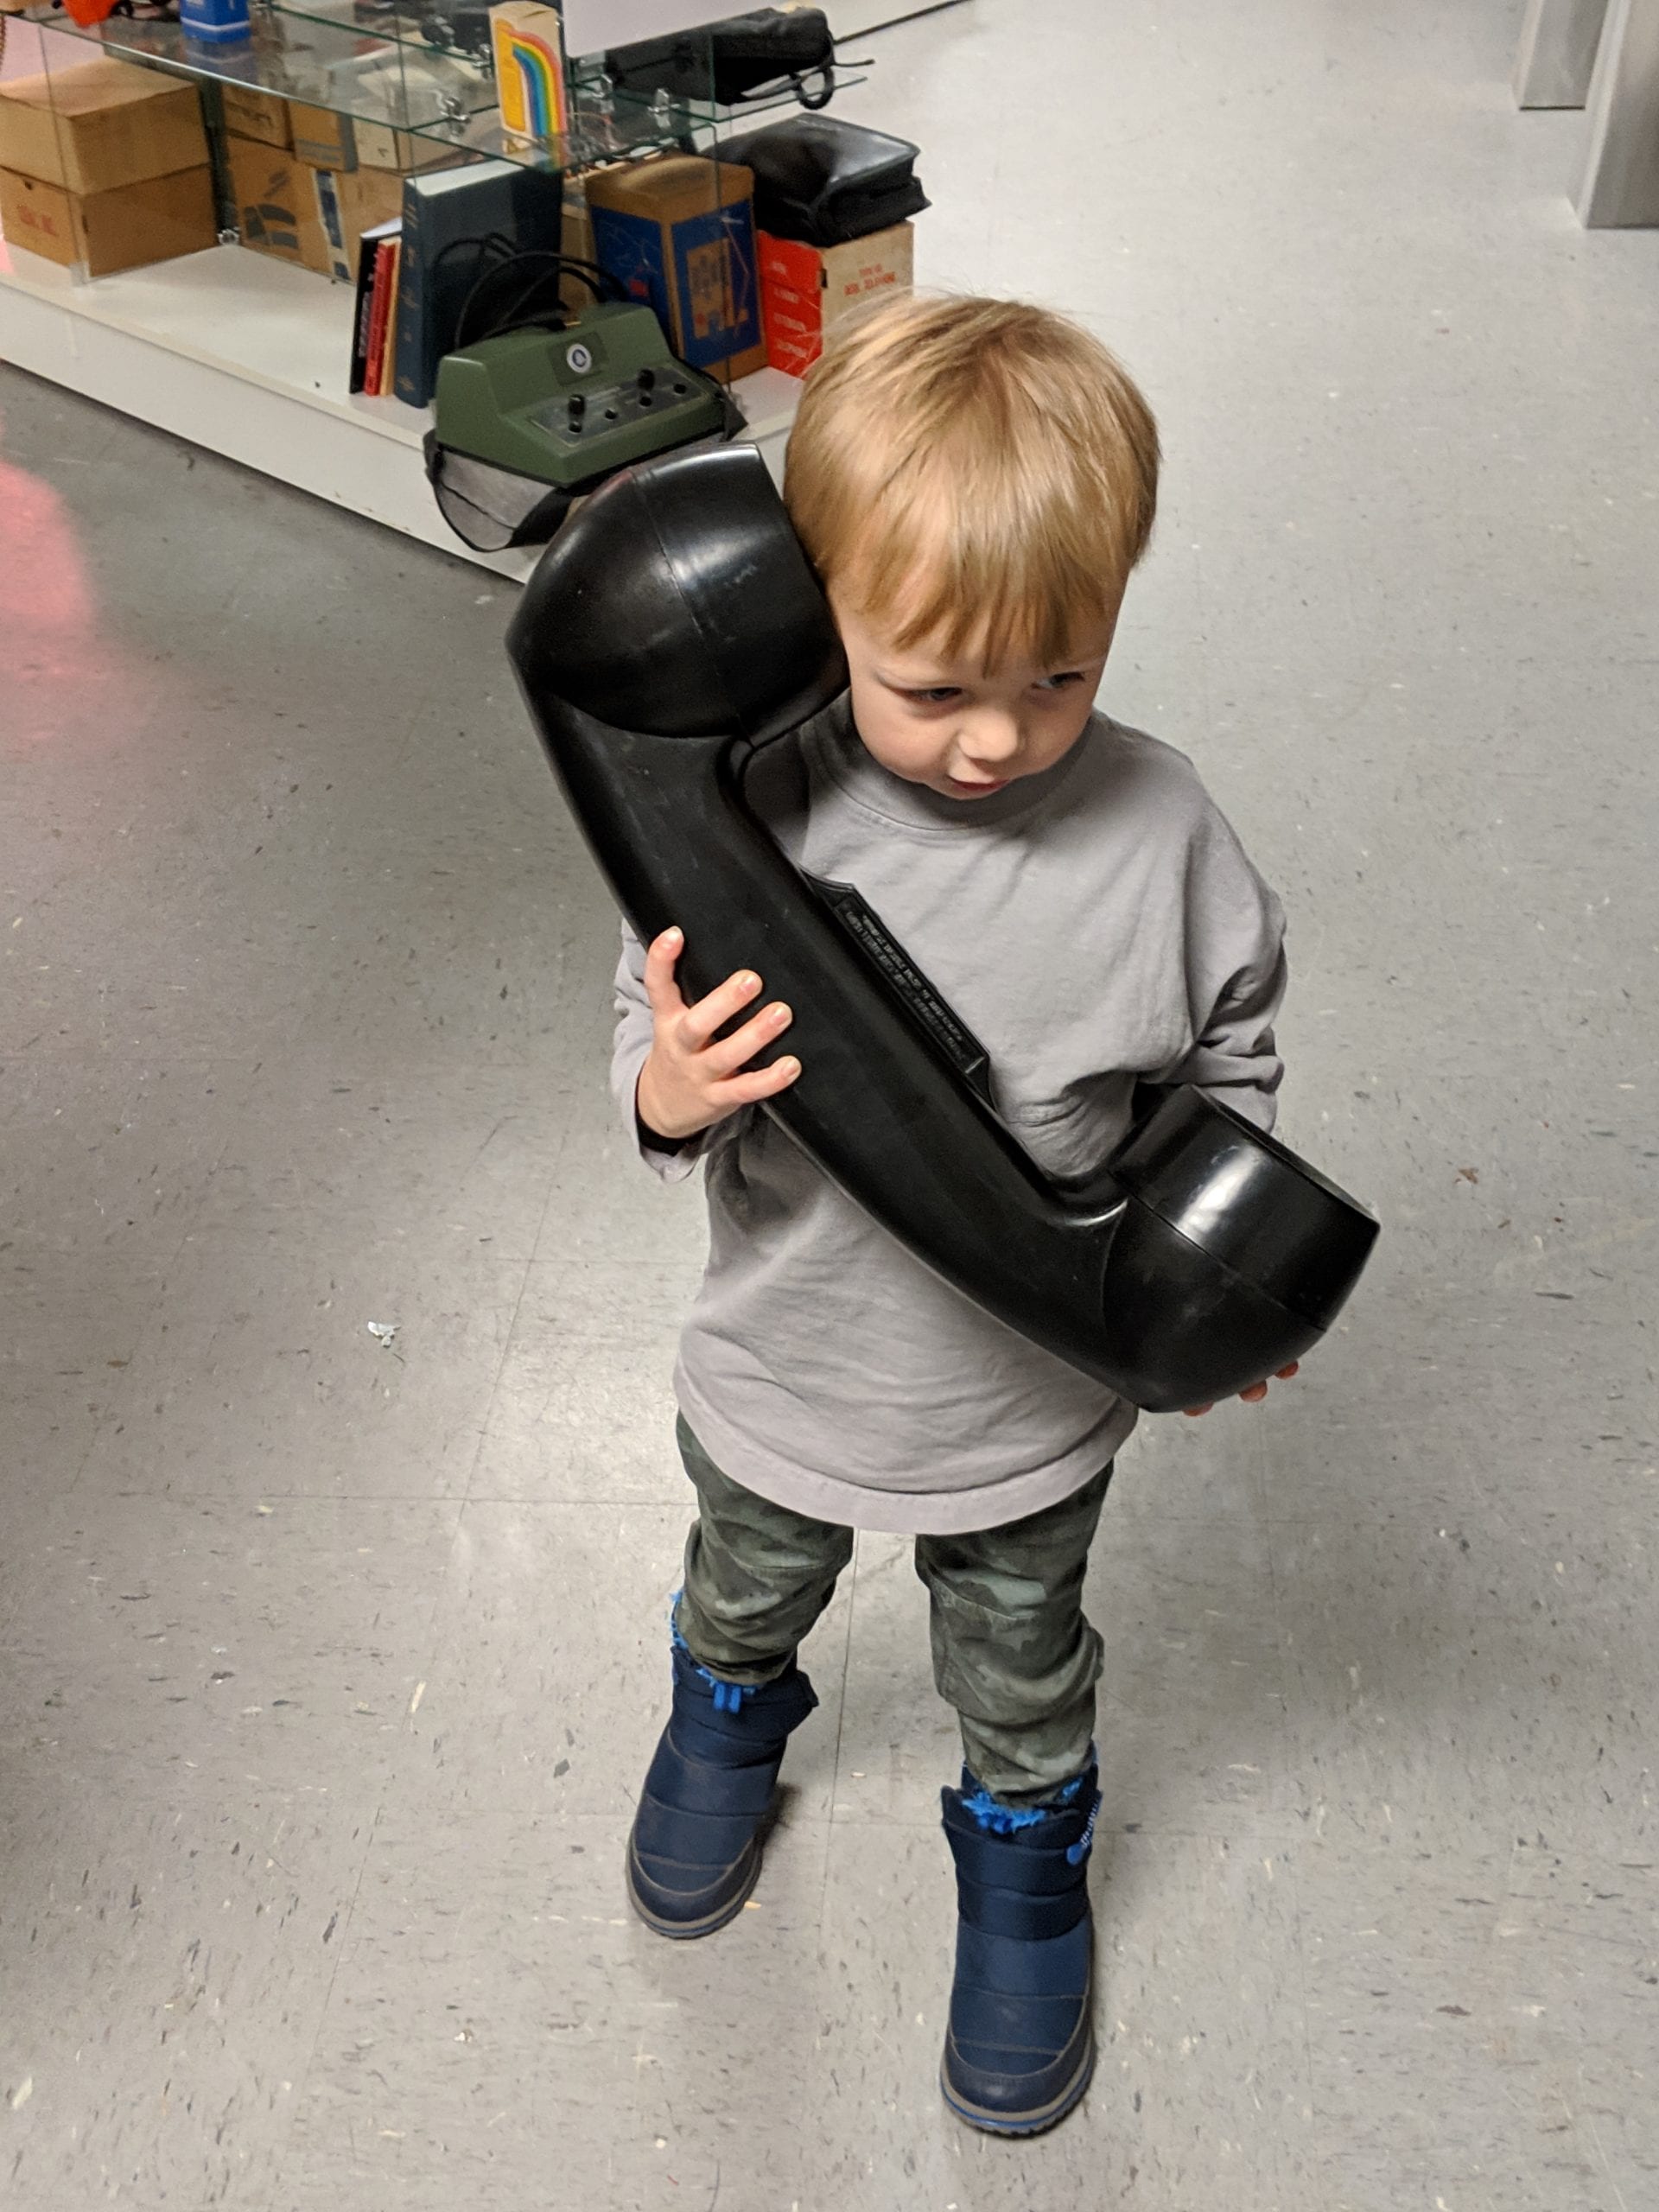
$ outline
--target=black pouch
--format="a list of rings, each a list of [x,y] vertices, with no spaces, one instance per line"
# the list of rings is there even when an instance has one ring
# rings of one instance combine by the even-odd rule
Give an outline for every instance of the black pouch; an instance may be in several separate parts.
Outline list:
[[[427,475],[441,512],[455,534],[473,550],[494,552],[549,543],[572,505],[572,494],[564,489],[498,467],[439,444],[435,431],[428,431],[423,444]]]
[[[637,94],[666,93],[671,98],[734,106],[764,88],[791,83],[803,106],[814,109],[827,105],[834,92],[834,41],[823,10],[812,7],[785,11],[770,7],[710,24],[701,29],[643,41],[607,53],[605,69],[619,90]]]
[[[930,203],[913,169],[920,149],[909,142],[827,115],[798,116],[720,143],[718,158],[748,168],[754,176],[754,213],[757,227],[773,236],[822,246],[838,245],[882,230],[927,208]]]

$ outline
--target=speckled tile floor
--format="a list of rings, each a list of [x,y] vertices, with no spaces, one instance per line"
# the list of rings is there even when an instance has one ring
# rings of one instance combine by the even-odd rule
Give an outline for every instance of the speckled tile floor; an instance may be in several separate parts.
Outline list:
[[[868,1538],[810,1655],[824,1702],[791,1752],[788,1806],[753,1911],[708,1946],[666,1947],[624,1917],[618,1852],[663,1700],[662,1613],[687,1506],[669,1436],[668,1360],[700,1236],[696,1192],[662,1192],[620,1157],[602,1095],[613,918],[524,729],[499,650],[507,588],[18,376],[0,371],[0,1234],[4,1398],[0,1515],[0,2196],[21,2212],[1644,2212],[1659,2200],[1659,1614],[1655,1605],[1659,667],[1659,233],[1583,234],[1568,209],[1580,121],[1514,113],[1506,85],[1518,4],[1334,9],[1313,0],[977,0],[873,41],[880,68],[846,108],[925,146],[927,277],[1043,296],[1088,315],[1141,372],[1163,416],[1170,474],[1158,550],[1131,600],[1106,699],[1194,753],[1293,913],[1287,1131],[1382,1210],[1389,1233],[1350,1325],[1265,1412],[1146,1425],[1114,1486],[1092,1580],[1104,1635],[1102,2068],[1086,2108],[1049,2140],[1017,2149],[959,2132],[934,2092],[951,1908],[935,1797],[954,1747],[929,1685],[922,1596],[894,1540]]]

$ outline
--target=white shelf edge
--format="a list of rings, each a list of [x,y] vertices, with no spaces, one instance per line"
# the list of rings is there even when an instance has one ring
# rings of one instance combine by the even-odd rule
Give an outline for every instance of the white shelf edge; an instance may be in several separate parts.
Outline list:
[[[430,416],[394,400],[355,398],[345,390],[353,303],[350,289],[232,245],[89,283],[0,240],[0,359],[491,572],[520,581],[534,564],[534,551],[486,556],[467,548],[443,523],[426,482],[422,443]],[[796,380],[767,368],[734,387],[749,420],[747,433],[778,474],[799,386]]]

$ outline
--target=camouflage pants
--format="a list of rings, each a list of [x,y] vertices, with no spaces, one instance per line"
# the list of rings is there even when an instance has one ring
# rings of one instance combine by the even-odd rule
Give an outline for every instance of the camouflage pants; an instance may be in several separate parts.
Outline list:
[[[1025,1519],[983,1531],[916,1538],[915,1569],[930,1593],[932,1663],[938,1692],[958,1711],[966,1764],[994,1795],[1017,1804],[1039,1802],[1089,1764],[1103,1642],[1081,1610],[1086,1560],[1112,1471],[1109,1465],[1070,1497]],[[826,1606],[854,1549],[854,1532],[763,1500],[720,1471],[682,1419],[677,1432],[682,1457],[698,1496],[699,1514],[688,1539],[677,1624],[694,1656],[714,1673],[739,1682],[760,1683],[779,1675]]]

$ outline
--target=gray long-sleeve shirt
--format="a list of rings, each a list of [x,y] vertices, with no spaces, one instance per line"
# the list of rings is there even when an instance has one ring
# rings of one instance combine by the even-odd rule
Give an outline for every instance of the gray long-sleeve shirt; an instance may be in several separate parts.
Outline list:
[[[757,759],[749,799],[798,866],[855,886],[988,1052],[998,1112],[1044,1170],[1060,1183],[1089,1176],[1128,1129],[1136,1082],[1198,1084],[1267,1128],[1281,1073],[1271,1027],[1284,990],[1283,913],[1183,754],[1097,715],[1062,762],[983,801],[955,801],[891,775],[861,745],[845,699]],[[937,1277],[832,1185],[763,1110],[746,1109],[679,1153],[639,1147],[658,1174],[677,1179],[704,1161],[710,1230],[709,1267],[682,1338],[675,1387],[683,1412],[704,1446],[728,1474],[765,1497],[819,1519],[901,1533],[947,1533],[1005,1523],[1064,1498],[1110,1459],[1135,1425],[1135,1408],[984,1313]],[[635,1087],[653,1034],[639,938],[624,925],[613,1084],[631,1141],[639,1143]]]

